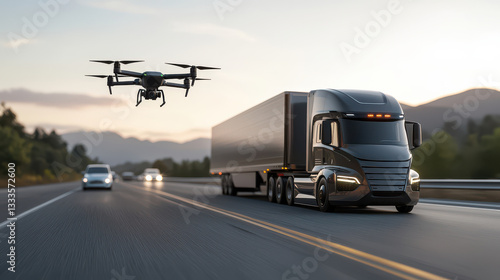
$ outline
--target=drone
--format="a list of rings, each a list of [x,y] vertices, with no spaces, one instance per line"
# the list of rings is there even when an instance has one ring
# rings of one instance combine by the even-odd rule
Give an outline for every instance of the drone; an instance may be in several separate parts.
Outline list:
[[[158,88],[162,86],[181,88],[186,90],[185,97],[187,97],[190,89],[194,85],[196,80],[209,80],[211,79],[197,78],[197,70],[219,70],[221,68],[173,63],[165,63],[167,64],[183,68],[189,68],[191,72],[183,74],[165,74],[155,71],[148,71],[141,73],[121,69],[121,64],[125,65],[134,63],[145,62],[142,60],[123,60],[119,61],[105,60],[91,60],[89,61],[94,62],[114,65],[113,71],[114,75],[85,75],[87,76],[99,78],[107,78],[107,84],[110,94],[112,94],[111,86],[134,85],[138,85],[143,87],[137,93],[137,106],[141,103],[143,98],[147,100],[155,100],[158,98],[162,97],[163,103],[159,106],[161,107],[166,104],[164,91]],[[183,83],[172,83],[167,81],[167,80],[177,79],[184,80]],[[129,77],[136,78],[133,80],[123,81],[118,78]]]

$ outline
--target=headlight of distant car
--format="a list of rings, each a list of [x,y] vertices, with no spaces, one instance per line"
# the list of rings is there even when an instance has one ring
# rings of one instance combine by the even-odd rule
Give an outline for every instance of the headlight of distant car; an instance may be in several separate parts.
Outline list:
[[[106,178],[105,181],[106,184],[108,184],[112,181],[111,180],[110,178]]]
[[[419,174],[415,171],[411,169],[410,170],[409,176],[409,180],[412,190],[415,191],[420,191],[420,179]]]
[[[157,175],[156,178],[157,181],[162,181],[163,178],[162,175]]]
[[[89,180],[85,177],[81,180],[85,183],[89,182],[87,181]]]
[[[145,179],[147,180],[145,181],[152,181],[152,176],[150,175],[146,175]]]

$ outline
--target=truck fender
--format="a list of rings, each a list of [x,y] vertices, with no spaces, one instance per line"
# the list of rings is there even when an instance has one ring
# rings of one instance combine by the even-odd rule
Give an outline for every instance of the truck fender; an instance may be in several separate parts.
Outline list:
[[[317,174],[317,179],[314,190],[314,195],[316,198],[316,192],[318,185],[318,184],[321,179],[321,178],[325,178],[327,182],[327,184],[329,195],[336,192],[335,177],[336,171],[332,169],[323,169]]]

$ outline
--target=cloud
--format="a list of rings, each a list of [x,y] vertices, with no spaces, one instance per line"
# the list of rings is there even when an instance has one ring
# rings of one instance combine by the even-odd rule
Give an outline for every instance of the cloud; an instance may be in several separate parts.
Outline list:
[[[217,37],[232,39],[236,39],[245,41],[250,42],[254,42],[255,38],[244,32],[240,30],[219,25],[206,23],[204,24],[183,24],[177,23],[175,29],[178,32],[183,32],[200,35],[207,35]]]
[[[8,103],[19,103],[32,104],[41,106],[71,109],[95,106],[110,106],[125,105],[124,101],[120,99],[100,98],[84,94],[66,93],[45,93],[33,92],[29,90],[21,88],[5,90],[0,90],[0,101],[4,101]]]
[[[131,2],[127,1],[109,0],[104,1],[90,1],[92,2],[85,1],[81,1],[82,4],[92,7],[116,12],[134,14],[157,14],[158,10],[151,8],[147,7],[143,4],[135,4]]]

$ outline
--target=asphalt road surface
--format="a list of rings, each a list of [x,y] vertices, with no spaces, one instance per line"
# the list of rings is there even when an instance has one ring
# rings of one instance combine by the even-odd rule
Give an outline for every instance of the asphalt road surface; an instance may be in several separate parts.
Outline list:
[[[303,205],[291,207],[267,202],[265,197],[254,195],[222,196],[218,187],[207,185],[180,183],[115,182],[112,191],[81,191],[79,183],[71,183],[17,188],[16,207],[18,219],[15,224],[15,273],[8,270],[10,230],[4,221],[0,229],[0,279],[114,279],[118,280],[147,279],[440,279],[500,279],[500,211],[496,210],[420,203],[411,214],[398,214],[394,207],[342,208],[332,213],[322,213],[315,207]],[[0,204],[1,222],[7,219],[7,191],[0,189]]]

